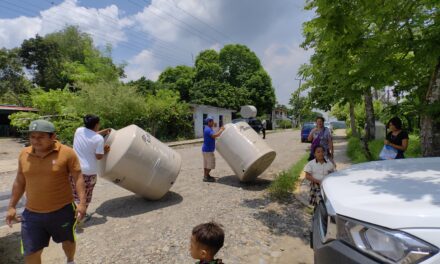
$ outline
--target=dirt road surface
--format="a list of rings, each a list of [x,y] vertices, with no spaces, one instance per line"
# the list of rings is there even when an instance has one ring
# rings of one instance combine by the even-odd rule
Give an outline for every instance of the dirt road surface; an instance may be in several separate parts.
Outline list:
[[[188,252],[191,230],[197,224],[213,220],[223,224],[225,231],[225,245],[217,255],[226,263],[313,263],[313,255],[309,245],[308,235],[311,215],[306,213],[302,204],[293,197],[284,203],[272,202],[267,196],[267,187],[279,171],[287,169],[306,153],[307,144],[300,143],[299,131],[286,131],[267,135],[267,143],[277,152],[277,156],[270,168],[253,183],[242,184],[217,152],[217,169],[211,174],[218,179],[216,183],[202,183],[202,158],[200,145],[189,145],[176,148],[183,160],[182,168],[175,184],[164,198],[158,201],[146,200],[107,181],[99,178],[94,194],[93,201],[89,209],[93,217],[77,234],[78,245],[75,263],[195,263]],[[13,228],[4,226],[0,227],[0,263],[23,263],[20,253],[20,224],[15,224]],[[60,245],[52,243],[43,253],[43,263],[65,263],[65,258]],[[16,171],[0,173],[0,194],[10,191]],[[1,152],[11,152],[10,161],[18,151],[10,149],[5,151],[4,145],[0,145]],[[0,204],[0,212],[5,212],[5,204]]]

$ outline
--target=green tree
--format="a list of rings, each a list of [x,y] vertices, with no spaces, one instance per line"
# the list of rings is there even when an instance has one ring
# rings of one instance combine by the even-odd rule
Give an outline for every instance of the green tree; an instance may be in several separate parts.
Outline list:
[[[0,49],[0,98],[0,102],[4,100],[5,103],[14,103],[22,106],[26,105],[21,95],[29,92],[31,86],[29,81],[26,79],[25,74],[23,70],[23,65],[18,55],[18,50],[16,49],[9,50],[5,49]]]
[[[127,85],[135,87],[137,92],[142,95],[145,96],[148,94],[156,94],[158,88],[158,84],[155,84],[157,83],[153,81],[145,78],[146,77],[141,77],[141,78],[135,81],[131,81],[127,83]]]
[[[192,117],[189,106],[187,103],[180,102],[179,92],[165,89],[157,90],[157,95],[150,94],[146,96],[146,112],[145,112],[147,123],[147,127],[151,134],[161,139],[166,140],[181,137],[189,138],[193,136],[193,130]]]
[[[194,84],[194,68],[187,66],[181,65],[179,66],[166,68],[160,75],[158,79],[158,83],[162,84],[162,88],[170,89],[179,92],[181,100],[189,102],[190,98],[189,96],[190,90]]]
[[[63,89],[67,81],[61,74],[63,67],[63,59],[58,44],[51,40],[47,40],[38,35],[36,37],[23,41],[20,50],[20,56],[27,69],[30,70],[33,76],[33,82],[47,90],[52,89]]]
[[[45,90],[54,89],[62,89],[68,84],[72,85],[77,82],[90,83],[103,82],[117,82],[120,77],[124,77],[123,65],[115,65],[111,58],[111,47],[107,46],[105,50],[101,51],[94,46],[92,38],[87,34],[79,31],[77,27],[70,26],[61,31],[49,34],[44,37],[38,36],[24,41],[21,46],[20,55],[25,65],[32,73],[34,82]]]

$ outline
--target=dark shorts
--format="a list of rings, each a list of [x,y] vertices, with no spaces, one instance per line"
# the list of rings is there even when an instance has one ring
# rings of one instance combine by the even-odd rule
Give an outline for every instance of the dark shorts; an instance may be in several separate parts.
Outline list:
[[[22,237],[22,254],[26,256],[36,252],[48,246],[50,238],[52,237],[53,241],[57,243],[65,241],[70,241],[75,242],[75,229],[76,225],[75,212],[75,205],[71,203],[56,211],[48,213],[40,213],[32,212],[26,209],[24,211],[22,215],[21,233]]]

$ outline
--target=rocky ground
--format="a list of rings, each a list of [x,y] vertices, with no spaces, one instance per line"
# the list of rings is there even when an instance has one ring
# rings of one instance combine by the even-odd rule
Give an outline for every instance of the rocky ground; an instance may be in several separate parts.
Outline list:
[[[217,154],[217,169],[211,174],[218,178],[216,183],[202,183],[202,157],[199,145],[186,145],[175,148],[183,158],[182,168],[176,182],[167,195],[159,201],[146,200],[107,181],[100,179],[95,189],[93,202],[89,208],[94,217],[79,230],[76,263],[194,263],[188,252],[191,230],[197,224],[213,220],[223,224],[226,234],[225,245],[217,255],[227,263],[313,263],[313,253],[309,246],[308,234],[311,216],[300,201],[293,197],[282,203],[271,201],[267,196],[266,190],[274,176],[281,170],[287,169],[305,153],[308,145],[300,143],[299,131],[286,131],[267,135],[267,142],[278,154],[272,166],[253,183],[246,184],[240,183],[224,160]],[[0,227],[0,263],[23,263],[19,252],[20,242],[20,225],[16,224],[13,228]],[[53,243],[43,254],[43,263],[64,263],[65,258],[60,246]],[[10,190],[15,171],[0,173],[0,195]],[[5,148],[4,141],[0,141],[0,153],[10,153],[0,155],[0,160],[9,154],[10,163],[18,151],[12,150],[14,143]],[[340,154],[344,155],[345,142],[340,140]],[[0,204],[0,212],[7,209]]]

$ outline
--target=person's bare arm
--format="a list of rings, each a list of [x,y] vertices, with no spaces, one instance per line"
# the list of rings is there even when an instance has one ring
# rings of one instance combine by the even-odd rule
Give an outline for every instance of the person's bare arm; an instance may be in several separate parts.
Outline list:
[[[111,129],[110,128],[106,128],[106,129],[101,130],[97,132],[99,134],[104,136],[109,134],[111,131]]]
[[[314,178],[309,172],[305,172],[306,174],[306,179],[314,183],[320,184],[321,182],[321,181]]]
[[[79,171],[74,171],[70,173],[75,183],[76,190],[80,200],[80,202],[77,206],[76,219],[80,220],[85,216],[87,208],[86,199],[85,185],[83,177],[81,172]]]
[[[334,146],[332,137],[329,137],[329,138],[330,154],[332,159],[334,159]]]
[[[316,130],[316,128],[313,128],[310,132],[308,136],[308,141],[312,141],[313,139],[313,134]]]
[[[18,170],[18,171],[12,187],[12,193],[8,207],[8,210],[6,216],[6,222],[11,228],[13,223],[13,222],[18,220],[16,216],[16,206],[19,201],[23,195],[25,191],[26,181],[25,183],[25,178],[21,170],[20,164]]]
[[[224,127],[221,127],[218,132],[210,136],[213,138],[214,139],[220,136],[224,130]]]
[[[388,140],[385,140],[384,144],[387,145],[388,145],[398,150],[405,151],[406,151],[406,148],[407,150],[409,140],[407,139],[403,139],[402,141],[402,145],[400,146],[392,143]]]

